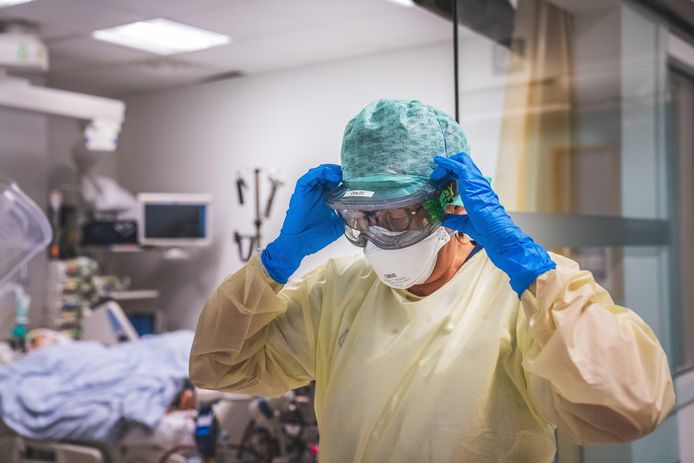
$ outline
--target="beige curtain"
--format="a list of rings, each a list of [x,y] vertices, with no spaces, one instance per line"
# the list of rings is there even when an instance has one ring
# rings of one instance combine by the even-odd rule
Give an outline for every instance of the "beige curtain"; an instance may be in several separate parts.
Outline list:
[[[544,0],[519,0],[516,15],[512,51],[505,97],[500,146],[494,185],[506,209],[514,211],[570,213],[572,200],[571,195],[572,186],[570,177],[573,82],[572,29],[572,17],[570,13]]]

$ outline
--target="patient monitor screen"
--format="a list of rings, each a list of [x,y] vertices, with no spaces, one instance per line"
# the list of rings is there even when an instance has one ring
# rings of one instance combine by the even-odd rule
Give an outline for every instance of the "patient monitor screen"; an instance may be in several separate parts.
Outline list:
[[[206,238],[206,222],[205,217],[206,213],[206,209],[205,205],[177,204],[146,204],[144,218],[144,232],[145,238],[154,239],[202,239]]]

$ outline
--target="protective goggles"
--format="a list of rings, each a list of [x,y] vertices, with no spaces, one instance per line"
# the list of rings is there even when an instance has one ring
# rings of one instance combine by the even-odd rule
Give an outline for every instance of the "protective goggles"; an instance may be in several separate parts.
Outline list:
[[[445,209],[455,196],[452,184],[442,189],[437,189],[427,183],[414,193],[402,198],[370,202],[350,200],[349,196],[345,194],[346,187],[340,186],[328,195],[327,202],[340,216],[345,221],[345,235],[352,244],[364,248],[368,240],[381,249],[397,249],[410,246],[422,240],[438,229],[445,214]]]

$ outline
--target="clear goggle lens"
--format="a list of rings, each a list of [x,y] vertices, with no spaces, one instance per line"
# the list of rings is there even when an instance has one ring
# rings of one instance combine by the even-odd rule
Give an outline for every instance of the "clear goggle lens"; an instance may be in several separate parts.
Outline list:
[[[361,232],[367,231],[371,227],[378,227],[385,230],[395,232],[402,232],[410,230],[420,230],[432,223],[432,218],[426,209],[420,205],[413,207],[408,207],[370,211],[343,210],[338,211],[348,227]]]
[[[363,232],[345,225],[345,236],[353,245],[361,247],[366,247],[367,241],[371,241],[373,244],[382,249],[398,249],[410,246],[422,240],[438,229],[440,224],[436,223],[432,223],[427,226],[418,230],[410,230],[399,232],[389,231],[377,226],[369,227]]]
[[[354,245],[364,247],[367,240],[383,249],[396,249],[405,247],[415,244],[428,236],[439,227],[445,213],[445,208],[450,202],[454,196],[453,186],[449,185],[442,190],[427,192],[422,201],[401,206],[388,208],[372,204],[357,204],[339,201],[335,201],[330,204],[343,220],[345,224],[345,236]]]

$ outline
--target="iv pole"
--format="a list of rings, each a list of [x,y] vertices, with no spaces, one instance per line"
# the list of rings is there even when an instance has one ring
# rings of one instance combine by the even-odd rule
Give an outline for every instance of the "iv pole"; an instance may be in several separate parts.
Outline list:
[[[262,236],[261,232],[264,218],[269,218],[275,197],[278,189],[283,185],[283,181],[272,175],[268,175],[268,179],[270,183],[270,190],[266,202],[261,205],[261,168],[256,168],[253,170],[254,176],[254,211],[255,215],[253,223],[255,229],[255,233],[251,235],[246,235],[242,234],[238,231],[234,231],[233,238],[237,245],[240,259],[243,261],[248,261],[254,251],[262,246]],[[246,183],[239,172],[236,182],[236,186],[240,207],[245,204],[243,192],[246,187]],[[245,247],[245,242],[248,242],[248,248]]]

